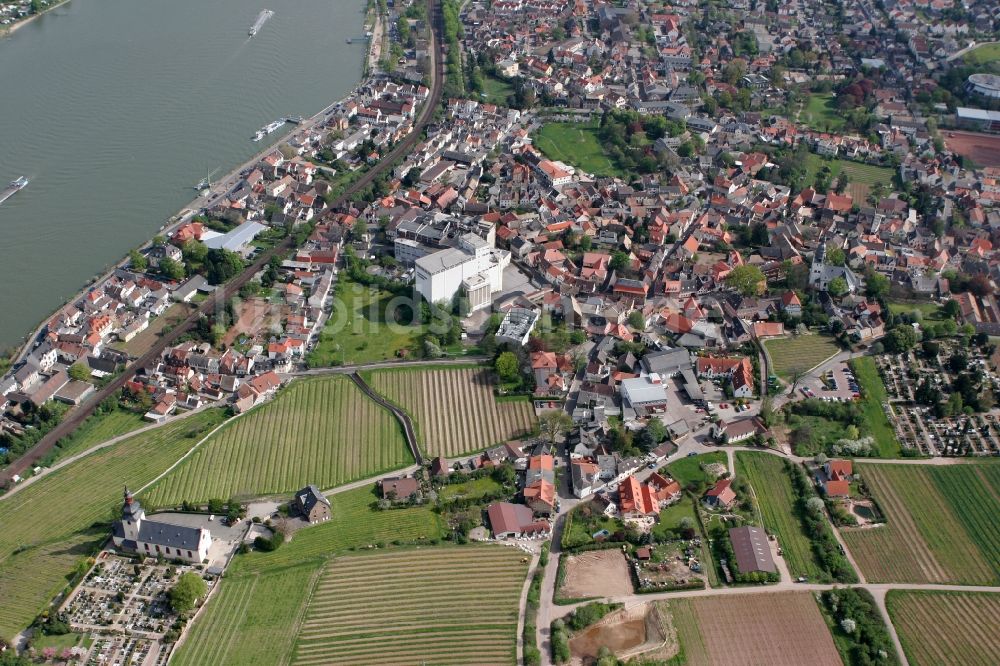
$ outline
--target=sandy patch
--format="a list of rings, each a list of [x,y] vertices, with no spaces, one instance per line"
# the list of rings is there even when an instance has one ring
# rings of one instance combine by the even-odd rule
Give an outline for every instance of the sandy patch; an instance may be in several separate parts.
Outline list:
[[[622,553],[617,550],[588,551],[578,555],[564,555],[565,578],[559,594],[565,598],[609,597],[632,594],[633,590],[627,561]]]

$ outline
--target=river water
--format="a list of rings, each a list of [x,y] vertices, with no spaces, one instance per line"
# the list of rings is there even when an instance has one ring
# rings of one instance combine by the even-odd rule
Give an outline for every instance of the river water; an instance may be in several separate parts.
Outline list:
[[[197,194],[191,187],[215,168],[220,177],[286,132],[278,131],[259,144],[249,140],[257,129],[281,116],[310,116],[349,92],[359,79],[366,49],[363,43],[347,44],[346,39],[362,35],[364,0],[73,0],[0,39],[0,187],[22,174],[32,179],[30,185],[0,205],[0,348],[18,343],[38,323],[96,275],[150,237]],[[252,40],[246,32],[264,7],[276,12]]]

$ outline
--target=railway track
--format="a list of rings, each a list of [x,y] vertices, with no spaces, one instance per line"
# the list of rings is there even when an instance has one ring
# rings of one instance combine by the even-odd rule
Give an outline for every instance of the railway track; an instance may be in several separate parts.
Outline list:
[[[227,301],[275,256],[294,248],[293,238],[289,237],[280,244],[264,252],[240,274],[215,292],[181,322],[155,342],[149,350],[127,366],[123,373],[94,394],[20,457],[0,472],[0,485],[8,485],[14,476],[22,474],[47,456],[55,447],[59,440],[71,434],[94,412],[98,405],[124,386],[139,370],[159,358],[164,350],[193,328],[202,316],[208,316],[222,308]],[[442,20],[438,0],[427,0],[428,16],[432,17],[431,42],[432,77],[429,96],[410,133],[377,164],[372,167],[332,203],[332,208],[340,208],[356,193],[369,186],[399,159],[407,154],[421,139],[424,128],[430,123],[441,101],[444,76],[444,61],[440,52],[442,29]]]

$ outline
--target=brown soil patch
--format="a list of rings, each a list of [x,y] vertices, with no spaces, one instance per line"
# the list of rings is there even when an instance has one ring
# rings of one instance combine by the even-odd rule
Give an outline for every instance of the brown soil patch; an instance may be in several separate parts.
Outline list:
[[[571,666],[577,666],[594,664],[601,647],[607,647],[620,659],[628,659],[642,653],[648,659],[667,660],[678,653],[676,633],[670,622],[670,615],[654,604],[641,604],[632,608],[620,610],[610,614],[570,640]]]
[[[962,156],[970,159],[977,165],[985,167],[990,166],[1000,166],[1000,135],[991,135],[968,132],[953,131],[955,132],[944,132],[946,148]]]
[[[700,597],[692,601],[698,621],[698,628],[707,653],[706,663],[710,666],[731,666],[735,664],[767,664],[771,666],[838,666],[842,663],[829,631],[811,594],[804,592],[762,593],[733,596]],[[696,659],[689,662],[694,666]]]
[[[255,339],[261,333],[266,333],[272,324],[280,324],[281,312],[281,305],[273,305],[264,299],[258,298],[252,298],[244,301],[241,305],[237,321],[227,332],[223,339],[223,344],[228,347],[241,335],[246,335]]]
[[[588,551],[578,555],[564,555],[565,559],[563,564],[566,573],[563,585],[560,590],[560,596],[571,599],[619,596],[632,594],[633,590],[627,561],[622,553],[617,550]]]

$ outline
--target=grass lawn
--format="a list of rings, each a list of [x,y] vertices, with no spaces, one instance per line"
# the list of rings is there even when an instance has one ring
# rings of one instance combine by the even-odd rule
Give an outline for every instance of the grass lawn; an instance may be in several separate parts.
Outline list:
[[[271,401],[238,418],[217,433],[148,493],[151,500],[160,505],[176,505],[185,500],[202,502],[212,498],[290,493],[310,483],[324,489],[404,467],[413,461],[398,423],[391,413],[367,397],[347,377],[336,375],[294,381]]]
[[[833,93],[824,93],[822,94],[812,94],[807,105],[803,108],[799,118],[800,121],[819,131],[836,131],[843,127],[845,121],[836,105],[836,101]]]
[[[174,303],[159,316],[152,320],[147,328],[138,334],[127,343],[117,342],[111,346],[127,353],[134,358],[140,356],[149,349],[167,327],[171,327],[183,320],[189,313],[189,306],[184,303]]]
[[[595,175],[612,176],[623,176],[622,172],[608,157],[604,152],[597,134],[598,129],[595,123],[547,123],[542,127],[534,138],[534,145],[549,158],[567,163]]]
[[[503,487],[488,475],[481,478],[444,486],[438,493],[440,500],[447,500],[454,499],[459,497],[469,499],[478,498],[490,493],[498,491]]]
[[[568,516],[565,523],[562,538],[562,545],[563,549],[575,548],[584,545],[594,543],[593,534],[603,529],[613,534],[620,529],[618,521],[601,513],[595,512],[586,503],[573,509]]]
[[[701,482],[708,483],[714,481],[715,477],[702,469],[702,465],[717,463],[727,466],[727,455],[723,450],[694,456],[682,458],[668,465],[666,469],[670,476],[683,486]]]
[[[379,511],[371,507],[378,502],[373,485],[329,495],[332,516],[329,521],[297,531],[290,542],[273,552],[254,552],[236,557],[226,576],[249,574],[272,571],[282,567],[295,566],[310,560],[322,561],[351,549],[366,549],[370,546],[385,546],[395,541],[406,542],[434,542],[444,536],[445,525],[441,518],[427,506]]]
[[[484,96],[482,101],[502,106],[506,106],[508,96],[512,95],[514,90],[512,85],[500,79],[489,76],[483,76]]]
[[[77,430],[68,437],[64,438],[58,443],[53,462],[69,457],[112,438],[126,434],[149,423],[143,421],[142,415],[121,409],[105,414],[96,414],[87,419]]]
[[[846,426],[838,421],[819,416],[796,414],[789,414],[788,419],[788,425],[791,431],[796,432],[794,439],[794,455],[809,457],[826,451],[827,447],[839,440],[847,438]]]
[[[909,314],[917,310],[921,312],[924,319],[935,320],[943,320],[944,316],[939,305],[931,301],[920,301],[916,302],[898,301],[889,300],[887,303],[889,309],[894,315]]]
[[[967,63],[973,65],[980,65],[1000,61],[1000,43],[992,43],[990,44],[984,44],[966,53],[962,58]]]
[[[888,402],[886,390],[872,358],[867,356],[851,360],[850,365],[861,389],[862,398],[861,405],[869,432],[874,438],[879,457],[889,458],[898,457],[901,451],[901,447],[893,428],[888,419],[883,404]]]
[[[833,338],[816,334],[808,334],[797,336],[765,340],[763,343],[770,357],[773,366],[772,371],[780,377],[787,379],[796,371],[804,372],[818,365],[835,354],[840,350]]]
[[[349,280],[346,275],[342,275],[337,285],[333,311],[314,350],[308,356],[309,367],[326,367],[345,364],[359,364],[396,358],[398,350],[408,349],[412,352],[419,352],[419,339],[425,327],[397,324],[392,320],[396,303],[399,299],[392,293],[360,285]]]
[[[182,420],[171,421],[162,427],[133,436],[120,443],[93,453],[48,475],[0,500],[4,529],[0,531],[0,628],[0,637],[8,639],[25,627],[67,583],[67,576],[83,558],[92,554],[94,547],[108,538],[108,525],[112,512],[120,511],[123,483],[137,489],[163,472],[224,418],[223,410],[208,410]]]
[[[850,160],[826,158],[810,152],[806,159],[807,174],[806,182],[811,185],[815,180],[816,176],[824,166],[829,166],[831,173],[831,184],[835,182],[842,171],[847,174],[849,181],[848,191],[857,203],[862,203],[867,196],[871,187],[880,182],[888,188],[892,187],[893,172],[890,168],[863,163]]]
[[[740,451],[736,453],[737,476],[744,476],[753,488],[757,506],[761,514],[765,528],[777,536],[790,572],[794,576],[808,575],[810,582],[832,582],[830,574],[818,565],[814,556],[812,543],[795,511],[795,496],[783,459],[765,453]]]

